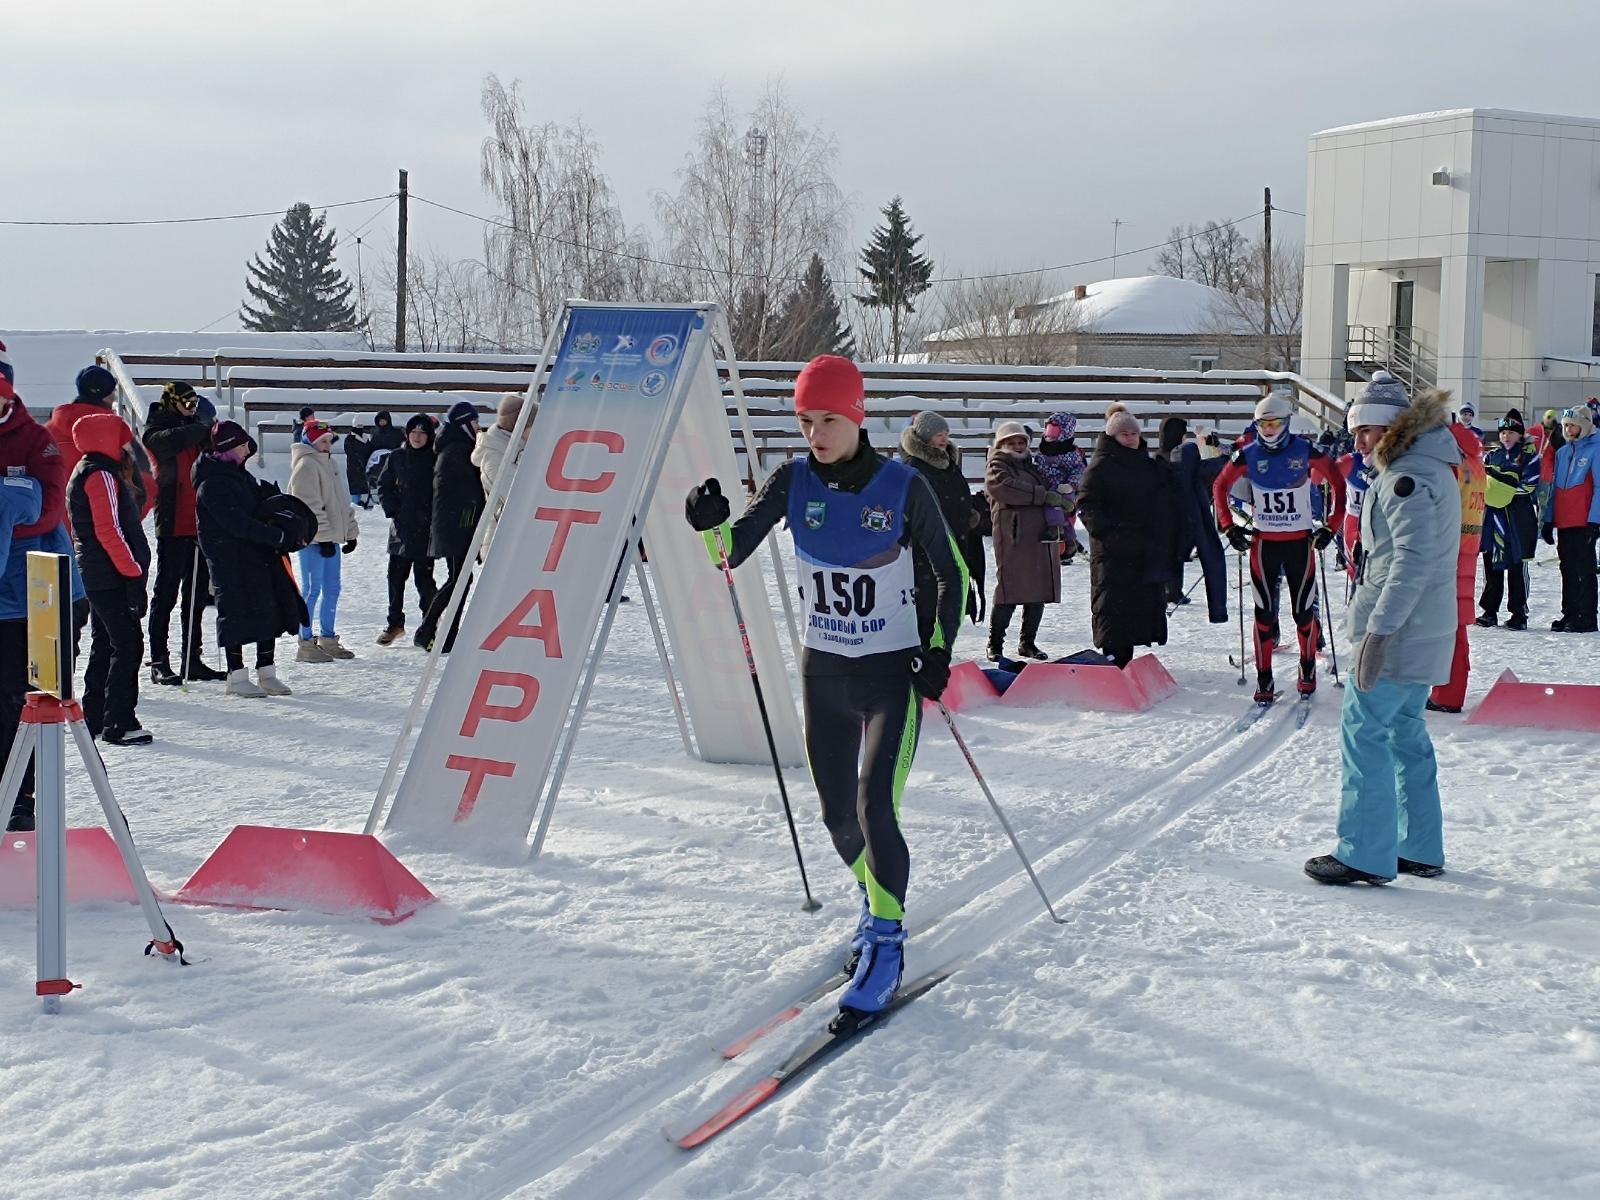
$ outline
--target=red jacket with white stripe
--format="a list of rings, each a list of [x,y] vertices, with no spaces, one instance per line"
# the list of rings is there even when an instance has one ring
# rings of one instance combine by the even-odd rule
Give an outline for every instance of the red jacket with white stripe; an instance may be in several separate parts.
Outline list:
[[[73,438],[82,456],[67,486],[67,503],[78,560],[86,591],[91,593],[125,588],[128,581],[145,579],[151,557],[133,488],[123,478],[123,449],[133,441],[128,425],[112,412],[83,417],[72,427]]]

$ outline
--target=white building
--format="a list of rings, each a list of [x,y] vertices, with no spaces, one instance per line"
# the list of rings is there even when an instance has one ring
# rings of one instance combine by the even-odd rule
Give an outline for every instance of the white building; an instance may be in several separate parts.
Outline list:
[[[1600,120],[1465,108],[1320,131],[1310,141],[1302,373],[1314,384],[1348,396],[1381,365],[1411,381],[1448,388],[1492,417],[1515,405],[1523,414],[1567,406],[1600,391]]]

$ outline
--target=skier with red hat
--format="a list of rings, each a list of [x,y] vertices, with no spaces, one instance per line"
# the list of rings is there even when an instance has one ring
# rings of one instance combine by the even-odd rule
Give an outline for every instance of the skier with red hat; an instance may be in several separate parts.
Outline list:
[[[787,518],[798,560],[806,626],[801,670],[806,746],[826,825],[836,849],[859,883],[862,906],[852,947],[852,978],[839,1003],[846,1016],[875,1015],[889,1006],[902,978],[909,854],[898,822],[901,794],[915,751],[923,697],[937,699],[944,690],[967,587],[965,566],[931,489],[915,470],[876,452],[865,433],[864,380],[853,361],[826,354],[810,361],[797,378],[794,408],[811,452],[778,467],[740,518],[729,526],[730,507],[714,478],[690,490],[686,503],[688,523],[703,533],[718,564],[717,530],[733,567],[749,558],[775,524]],[[920,555],[931,569],[937,594],[913,587],[914,560]],[[934,617],[926,644],[919,633],[918,608],[927,606]]]

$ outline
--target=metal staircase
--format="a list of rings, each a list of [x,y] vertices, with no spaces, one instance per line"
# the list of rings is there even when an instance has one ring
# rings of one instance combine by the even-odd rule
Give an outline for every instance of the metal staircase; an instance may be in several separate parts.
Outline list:
[[[1368,382],[1377,370],[1387,370],[1403,384],[1411,394],[1437,385],[1438,365],[1436,349],[1429,347],[1416,331],[1360,325],[1347,326],[1346,380],[1352,382]]]

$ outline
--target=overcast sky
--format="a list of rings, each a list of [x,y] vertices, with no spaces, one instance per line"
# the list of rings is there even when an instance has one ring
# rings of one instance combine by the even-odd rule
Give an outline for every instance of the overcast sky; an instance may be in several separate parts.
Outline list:
[[[1421,111],[1474,105],[1600,117],[1600,5],[1591,0],[1421,0],[1308,5],[1250,0],[1056,0],[1052,2],[615,0],[582,4],[496,0],[328,0],[260,2],[55,2],[6,5],[0,72],[0,220],[122,220],[272,210],[390,193],[403,166],[416,194],[480,213],[494,210],[478,184],[482,76],[521,79],[530,122],[582,120],[594,131],[629,226],[652,226],[651,193],[671,187],[709,93],[720,83],[742,107],[777,77],[806,117],[838,140],[838,184],[853,199],[851,243],[860,244],[889,196],[898,192],[941,273],[1025,268],[1110,254],[1115,217],[1122,251],[1162,241],[1173,223],[1237,217],[1258,208],[1264,184],[1283,208],[1304,211],[1306,139],[1320,128]],[[246,259],[262,246],[273,220],[269,218],[209,225],[101,229],[0,227],[0,328],[236,329]],[[412,246],[464,257],[480,252],[480,227],[473,221],[414,204]],[[329,214],[342,233],[378,211],[378,204]],[[1068,273],[1066,284],[1111,276],[1109,262]],[[1142,273],[1149,254],[1123,257],[1117,274]],[[1298,238],[1301,220],[1285,215],[1274,231]],[[392,209],[369,232],[392,231]]]

